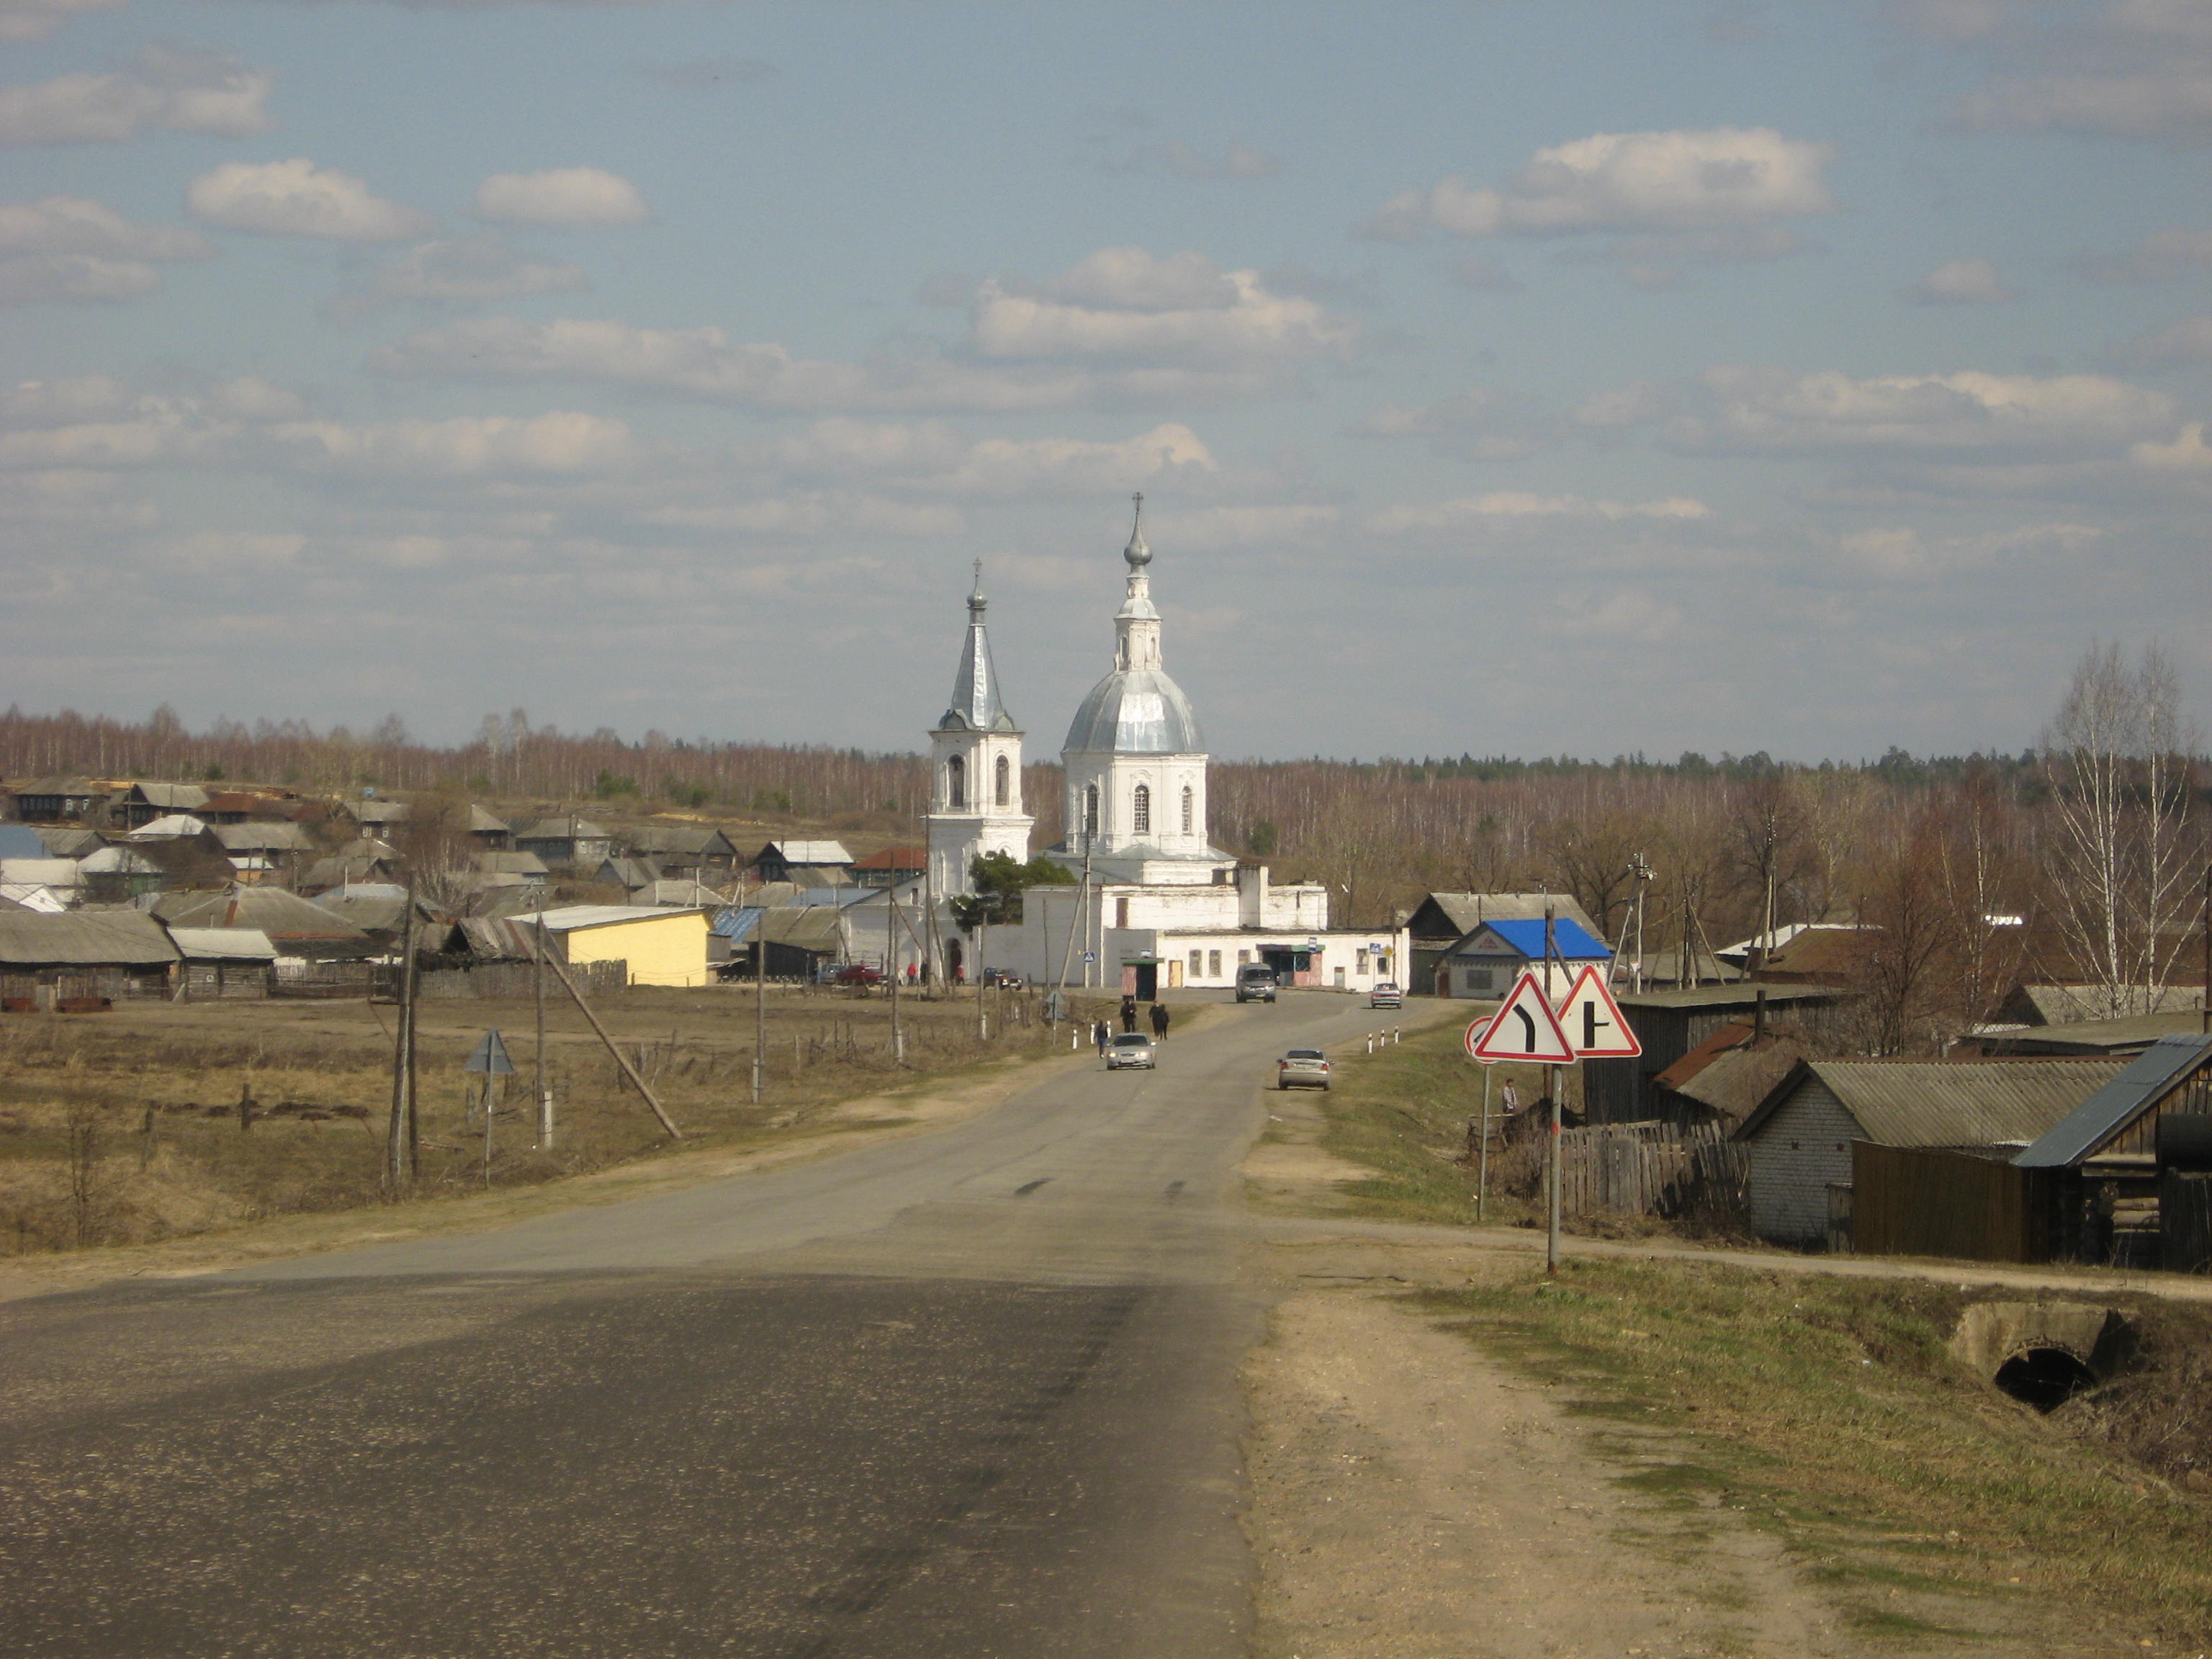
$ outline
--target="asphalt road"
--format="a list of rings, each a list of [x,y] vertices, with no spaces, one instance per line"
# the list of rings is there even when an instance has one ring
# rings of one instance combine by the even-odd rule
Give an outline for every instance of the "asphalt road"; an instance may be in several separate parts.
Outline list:
[[[1216,1028],[1172,1038],[1155,1073],[1069,1073],[947,1132],[615,1206],[574,1210],[494,1232],[309,1258],[236,1275],[45,1297],[0,1309],[0,1651],[11,1656],[865,1656],[866,1659],[1241,1655],[1248,1632],[1249,1564],[1237,1524],[1238,1358],[1259,1333],[1261,1308],[1235,1277],[1233,1169],[1264,1118],[1258,1088],[1284,1045],[1346,1041],[1377,1019],[1348,999],[1318,994],[1235,1011]]]

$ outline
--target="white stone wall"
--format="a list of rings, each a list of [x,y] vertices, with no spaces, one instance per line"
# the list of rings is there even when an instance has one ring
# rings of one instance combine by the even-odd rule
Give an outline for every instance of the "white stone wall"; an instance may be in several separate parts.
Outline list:
[[[1865,1138],[1865,1133],[1817,1077],[1808,1075],[1751,1139],[1748,1199],[1753,1231],[1771,1242],[1802,1245],[1817,1244],[1826,1238],[1828,1213],[1827,1186],[1851,1182],[1851,1140]]]
[[[1026,862],[1031,820],[1022,810],[1021,781],[1022,733],[983,732],[958,729],[932,732],[933,765],[932,806],[927,836],[931,879],[939,896],[964,894],[972,889],[969,872],[975,856],[1003,852],[1020,862]],[[965,807],[954,808],[950,793],[950,762],[957,757],[965,767]],[[1007,761],[1009,792],[1004,806],[996,800],[997,761]]]

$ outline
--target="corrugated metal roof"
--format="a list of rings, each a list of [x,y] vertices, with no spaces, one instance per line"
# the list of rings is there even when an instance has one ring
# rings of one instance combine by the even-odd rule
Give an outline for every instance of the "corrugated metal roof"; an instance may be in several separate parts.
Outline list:
[[[735,944],[747,943],[758,929],[769,944],[787,945],[818,953],[833,954],[842,948],[843,938],[839,911],[830,907],[759,908],[745,907],[726,911],[713,925],[712,931]]]
[[[2165,1036],[2126,1064],[2069,1114],[2039,1138],[2014,1161],[2019,1167],[2042,1169],[2069,1167],[2088,1157],[2130,1125],[2212,1056],[2212,1036]],[[2070,1062],[2039,1062],[2057,1066]]]
[[[26,825],[0,823],[0,859],[45,859],[52,855],[50,848],[34,830]]]
[[[769,842],[766,850],[782,862],[797,866],[848,866],[852,862],[851,856],[841,842],[835,841],[792,840]]]
[[[1987,1038],[1988,1046],[2007,1054],[2133,1054],[2142,1052],[2163,1037],[2199,1034],[2202,1015],[2195,1010],[2130,1017],[2118,1019],[2073,1022],[2056,1026],[2029,1027]]]
[[[314,840],[303,826],[289,819],[215,825],[212,831],[224,848],[234,851],[307,851],[314,848]]]
[[[1553,908],[1559,918],[1572,920],[1595,936],[1597,930],[1595,924],[1573,899],[1564,895],[1537,892],[1431,892],[1425,897],[1422,908],[1432,903],[1456,930],[1460,938],[1490,920],[1540,920],[1547,906]]]
[[[130,833],[125,839],[136,842],[197,836],[206,832],[209,827],[203,820],[187,814],[170,814],[152,820]]]
[[[546,910],[543,914],[544,923],[550,932],[562,933],[577,929],[663,919],[697,907],[672,908],[629,905],[579,905]],[[515,919],[532,925],[538,919],[537,912]]]
[[[81,885],[82,869],[79,861],[65,859],[33,858],[0,859],[0,880],[67,889]]]
[[[125,793],[135,793],[147,805],[176,812],[191,812],[206,805],[210,799],[209,793],[196,784],[141,781],[135,782]]]
[[[2115,1075],[2118,1063],[2102,1060],[1921,1060],[1865,1059],[1806,1060],[1774,1088],[1738,1132],[1740,1138],[1752,1136],[1809,1073],[1835,1096],[1871,1140],[1886,1146],[1955,1147],[2026,1145],[2038,1139]]]
[[[0,898],[5,898],[12,908],[45,914],[64,914],[69,906],[51,887],[40,884],[0,880]]]
[[[281,943],[313,942],[357,947],[366,954],[373,944],[365,932],[328,908],[281,889],[242,884],[221,892],[170,892],[155,901],[154,914],[170,924],[189,927],[241,927],[260,931]]]
[[[1771,1008],[1795,1003],[1837,1001],[1842,994],[1832,988],[1813,986],[1786,986],[1740,982],[1723,986],[1691,987],[1671,990],[1614,994],[1624,1007],[1692,1011],[1712,1009],[1753,1011],[1759,993],[1764,991]]]
[[[171,938],[187,961],[217,960],[273,961],[279,952],[265,933],[249,928],[205,928],[179,927],[168,930]]]
[[[19,969],[48,966],[152,966],[174,962],[179,954],[165,930],[154,918],[141,912],[126,910],[52,915],[27,911],[0,913],[0,965]]]
[[[499,834],[511,833],[510,826],[479,805],[471,804],[469,809],[468,831],[472,834],[488,833]]]

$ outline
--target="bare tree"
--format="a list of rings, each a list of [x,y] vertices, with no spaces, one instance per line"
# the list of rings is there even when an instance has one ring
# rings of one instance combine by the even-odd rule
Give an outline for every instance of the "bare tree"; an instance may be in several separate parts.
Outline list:
[[[1761,969],[1772,946],[1778,891],[1801,872],[1806,861],[1805,823],[1800,794],[1789,773],[1778,771],[1747,783],[1738,795],[1733,821],[1735,862],[1739,877],[1759,898],[1759,927],[1748,962],[1753,972]]]
[[[1941,814],[1932,802],[1915,812],[1869,859],[1871,881],[1860,905],[1860,930],[1855,937],[1859,1016],[1868,1051],[1882,1055],[1941,1047],[1949,975],[1954,967],[1962,921],[1949,901],[1943,878],[1944,849]]]
[[[2202,913],[2187,849],[2192,837],[2190,737],[2183,729],[2178,673],[2160,647],[2148,645],[2131,668],[2118,644],[2094,644],[2078,664],[2065,698],[2039,746],[2044,775],[2051,790],[2051,820],[2044,849],[2051,911],[2080,975],[2097,988],[2110,1015],[2153,1012],[2160,1006],[2185,941],[2183,931]]]

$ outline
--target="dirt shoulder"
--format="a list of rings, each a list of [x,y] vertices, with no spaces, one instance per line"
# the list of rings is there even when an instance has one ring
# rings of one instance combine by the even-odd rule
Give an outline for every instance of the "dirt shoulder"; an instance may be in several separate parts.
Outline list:
[[[1086,1050],[1025,1061],[990,1063],[972,1077],[880,1093],[846,1102],[783,1127],[772,1144],[748,1147],[672,1148],[614,1167],[560,1180],[464,1197],[282,1217],[248,1225],[146,1244],[0,1260],[0,1301],[90,1288],[118,1279],[191,1277],[272,1261],[403,1239],[489,1231],[550,1212],[584,1206],[611,1204],[839,1154],[866,1145],[932,1133],[981,1115],[1026,1089],[1090,1060]]]

